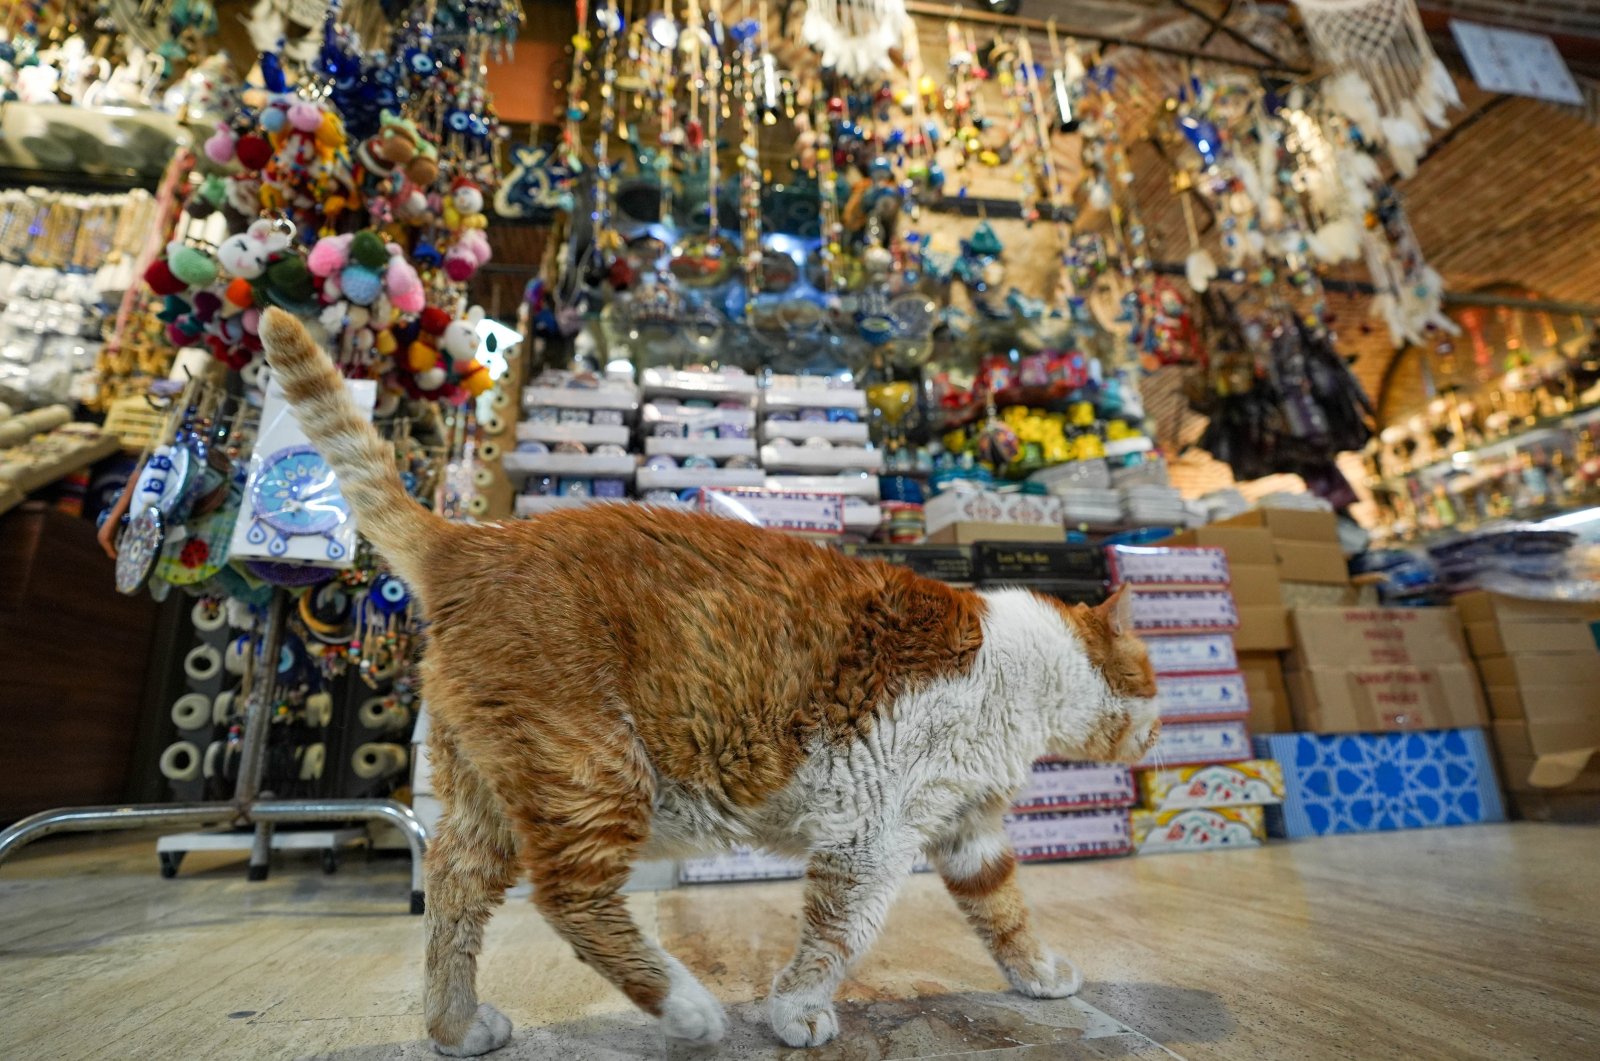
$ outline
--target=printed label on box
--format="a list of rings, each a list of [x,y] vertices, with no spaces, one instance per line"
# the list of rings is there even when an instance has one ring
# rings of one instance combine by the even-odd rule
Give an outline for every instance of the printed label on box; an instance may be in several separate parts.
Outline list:
[[[1226,587],[1231,580],[1226,553],[1220,548],[1198,547],[1170,547],[1109,546],[1107,554],[1113,584]]]
[[[1238,670],[1239,665],[1233,639],[1228,633],[1164,636],[1147,639],[1146,645],[1152,667],[1158,675],[1167,674],[1219,672]]]
[[[1006,817],[1005,828],[1020,861],[1044,861],[1102,855],[1127,854],[1131,849],[1128,811],[1123,809],[1075,812],[1030,814]]]
[[[1231,631],[1239,625],[1239,615],[1231,594],[1225,591],[1183,591],[1138,589],[1134,593],[1132,603],[1133,623],[1136,630],[1150,634],[1199,631]]]
[[[1190,808],[1160,811],[1140,810],[1133,812],[1131,826],[1135,848],[1141,854],[1200,851],[1259,846],[1265,836],[1264,813],[1260,806],[1227,808]]]
[[[1013,811],[1024,812],[1127,806],[1135,800],[1131,770],[1119,764],[1061,762],[1046,760],[1034,764],[1028,783],[1013,804]]]
[[[1251,757],[1246,724],[1240,720],[1226,721],[1164,724],[1156,744],[1135,768],[1162,768],[1174,766],[1240,761]]]
[[[1190,720],[1240,718],[1248,716],[1249,704],[1244,676],[1236,671],[1231,673],[1176,676],[1163,674],[1156,679],[1160,716],[1164,720]]]
[[[1143,806],[1149,810],[1174,810],[1186,808],[1275,804],[1281,802],[1283,794],[1283,776],[1277,761],[1260,759],[1241,762],[1143,771],[1139,777]]]
[[[812,493],[709,488],[701,491],[700,504],[703,511],[773,529],[801,533],[838,535],[844,532],[844,495]]]

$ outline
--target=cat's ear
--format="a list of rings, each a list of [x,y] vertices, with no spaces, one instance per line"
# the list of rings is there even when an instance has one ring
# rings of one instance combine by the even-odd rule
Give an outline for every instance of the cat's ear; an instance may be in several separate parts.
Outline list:
[[[1131,635],[1133,631],[1132,614],[1132,594],[1125,585],[1117,588],[1110,597],[1096,609],[1105,621],[1113,638]]]

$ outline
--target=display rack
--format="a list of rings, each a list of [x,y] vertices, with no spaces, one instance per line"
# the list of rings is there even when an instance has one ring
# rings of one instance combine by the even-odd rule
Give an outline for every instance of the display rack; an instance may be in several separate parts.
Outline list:
[[[428,836],[421,822],[409,807],[389,799],[318,799],[282,800],[261,797],[260,784],[266,758],[271,711],[288,594],[281,589],[274,591],[261,638],[257,642],[252,673],[263,677],[251,682],[247,701],[239,774],[231,801],[85,807],[47,810],[25,818],[0,832],[0,865],[21,846],[56,832],[136,828],[152,825],[211,825],[254,826],[248,873],[251,880],[266,879],[275,826],[291,823],[377,821],[393,825],[407,841],[411,857],[410,913],[421,914],[424,908],[423,861]]]

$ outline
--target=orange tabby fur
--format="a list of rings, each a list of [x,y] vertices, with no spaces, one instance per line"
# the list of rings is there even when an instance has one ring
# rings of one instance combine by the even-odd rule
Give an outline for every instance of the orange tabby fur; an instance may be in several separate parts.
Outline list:
[[[970,676],[984,646],[989,600],[885,564],[846,558],[835,551],[740,523],[641,506],[596,505],[508,525],[449,524],[405,497],[388,445],[352,410],[333,364],[290,315],[269,309],[260,329],[271,363],[308,435],[334,466],[361,530],[412,588],[430,625],[422,674],[431,720],[430,753],[445,812],[428,855],[426,1023],[440,1052],[475,1054],[504,1044],[510,1023],[476,999],[473,981],[484,925],[507,886],[523,875],[534,883],[534,902],[575,952],[675,1035],[707,1042],[721,1033],[720,1009],[679,964],[638,931],[619,894],[666,805],[685,808],[683,829],[748,828],[782,803],[811,759],[895,741],[896,706]],[[864,880],[856,837],[813,852],[800,954],[775,984],[775,999],[812,999],[773,1026],[791,1043],[819,1043],[831,1035],[831,989],[874,932],[896,879]],[[1040,998],[1074,990],[1033,935],[998,823],[1008,795],[997,788],[969,808],[953,807],[943,841],[929,849],[954,896],[1014,986]],[[1143,648],[1116,625],[1121,601],[1096,609],[1051,604],[1105,677],[1109,706],[1080,743],[1103,757],[1138,755],[1154,738],[1154,723],[1138,732],[1121,699],[1155,692]],[[896,848],[884,868],[908,869],[912,849]]]

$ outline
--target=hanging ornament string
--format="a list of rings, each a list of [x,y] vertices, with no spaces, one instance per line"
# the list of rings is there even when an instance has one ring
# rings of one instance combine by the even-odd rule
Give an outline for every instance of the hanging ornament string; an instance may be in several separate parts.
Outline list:
[[[840,256],[843,250],[844,231],[839,209],[831,112],[832,103],[818,85],[814,98],[827,101],[818,104],[815,120],[817,140],[817,175],[821,204],[820,210],[822,239],[819,253],[822,293],[830,298],[835,294]]]
[[[756,105],[759,35],[766,14],[762,7],[762,21],[747,18],[732,29],[739,48],[742,98],[741,119],[742,133],[740,155],[740,200],[744,256],[743,263],[747,297],[753,300],[760,294],[762,282],[761,213],[760,200],[762,179],[758,135],[761,124]]]

